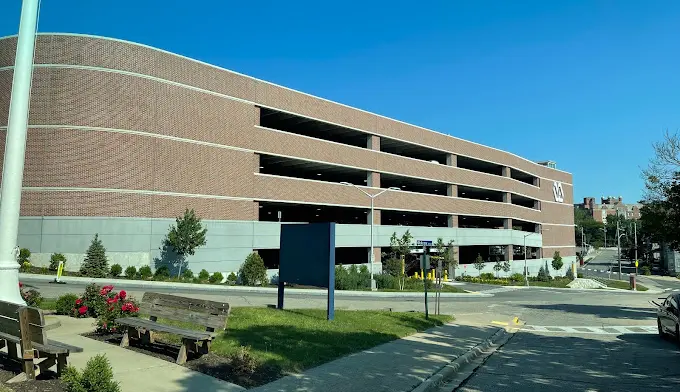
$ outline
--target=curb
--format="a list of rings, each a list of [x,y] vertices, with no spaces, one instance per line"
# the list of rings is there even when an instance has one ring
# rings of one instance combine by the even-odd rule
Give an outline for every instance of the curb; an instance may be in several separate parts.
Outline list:
[[[89,278],[62,276],[60,280],[66,283],[74,283],[87,284],[92,283],[121,285],[127,288],[146,289],[165,289],[235,293],[251,293],[274,294],[278,292],[278,288],[199,284],[172,282],[140,281],[138,280],[116,279]],[[371,297],[394,298],[423,298],[423,292],[387,292],[355,291],[335,290],[335,297]],[[56,277],[49,275],[25,274],[20,272],[19,277],[22,282],[53,282]],[[441,292],[441,298],[477,298],[492,297],[495,295],[488,293],[451,293]],[[304,289],[286,288],[286,294],[302,294],[318,296],[328,296],[327,290],[317,289]]]
[[[566,291],[588,291],[601,292],[606,291],[633,294],[655,294],[662,293],[662,291],[654,290],[650,288],[646,291],[636,291],[624,289],[612,288],[608,287],[600,289],[590,289],[568,288],[549,287],[537,286],[500,286],[504,288],[523,289],[541,289],[545,290]]]
[[[474,347],[448,364],[414,388],[411,392],[429,392],[439,388],[444,381],[450,378],[462,368],[465,365],[473,361],[480,356],[491,346],[507,335],[509,333],[503,328],[499,328],[492,336]]]

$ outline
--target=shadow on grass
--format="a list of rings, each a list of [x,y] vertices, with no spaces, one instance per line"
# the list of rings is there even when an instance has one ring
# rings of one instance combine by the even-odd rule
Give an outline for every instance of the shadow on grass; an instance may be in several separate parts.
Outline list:
[[[274,381],[262,389],[268,391],[323,391],[348,390],[357,391],[390,390],[410,390],[432,374],[494,333],[498,328],[446,325],[430,330],[425,334],[405,340],[393,341],[399,338],[398,334],[373,331],[335,331],[306,329],[288,325],[259,325],[239,330],[229,330],[224,337],[215,343],[216,352],[225,349],[222,345],[248,346],[264,361],[254,374],[261,374],[258,379],[241,380],[241,385],[251,387]],[[206,374],[221,374],[232,371],[229,363],[216,364],[205,363],[192,368]],[[395,314],[390,316],[404,327],[413,328],[425,325],[403,315]],[[198,378],[189,378],[182,382],[183,390],[197,390],[205,387]]]
[[[558,311],[568,313],[572,313],[588,315],[596,315],[602,318],[625,319],[639,320],[646,319],[656,318],[656,313],[655,309],[649,308],[621,306],[591,305],[583,304],[525,304],[523,307],[532,309]]]

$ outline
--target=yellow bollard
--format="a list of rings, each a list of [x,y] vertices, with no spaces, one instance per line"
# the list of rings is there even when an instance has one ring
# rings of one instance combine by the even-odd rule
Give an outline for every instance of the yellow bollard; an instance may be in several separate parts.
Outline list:
[[[443,279],[446,281],[448,281],[448,271],[445,270],[443,276],[444,274]]]
[[[414,277],[416,278],[414,279],[419,279],[419,274],[416,270]]]

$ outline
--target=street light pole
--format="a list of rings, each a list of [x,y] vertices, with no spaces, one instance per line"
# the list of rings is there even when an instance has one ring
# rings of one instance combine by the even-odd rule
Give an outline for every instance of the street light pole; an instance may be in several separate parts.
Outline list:
[[[627,234],[623,233],[620,233],[620,228],[618,220],[617,222],[617,243],[618,263],[618,268],[619,266],[618,275],[618,280],[621,280],[621,270],[622,266],[621,259],[621,250],[620,241],[621,237],[625,236]]]
[[[357,185],[346,182],[341,182],[342,185],[350,186],[354,187],[359,190],[363,193],[370,198],[370,264],[370,268],[371,290],[375,291],[377,288],[376,283],[374,277],[374,264],[375,260],[374,249],[374,199],[386,192],[390,190],[400,190],[399,188],[393,187],[387,188],[375,194],[368,193]]]
[[[638,259],[638,252],[637,233],[637,223],[635,220],[634,225],[634,234],[635,258],[636,272],[636,276],[638,271],[638,269],[637,271]]]
[[[0,200],[0,300],[24,305],[25,302],[21,296],[19,288],[17,255],[16,251],[25,155],[33,64],[39,0],[23,0],[18,35],[6,138]]]

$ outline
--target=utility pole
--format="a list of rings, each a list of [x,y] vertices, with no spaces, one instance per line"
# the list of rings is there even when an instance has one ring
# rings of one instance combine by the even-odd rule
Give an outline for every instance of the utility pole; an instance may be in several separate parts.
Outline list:
[[[604,248],[607,248],[607,226],[605,222],[603,229],[602,227],[602,229],[604,233]]]
[[[0,202],[0,300],[25,305],[24,301],[20,294],[18,277],[19,267],[16,254],[21,197],[24,167],[33,64],[39,0],[23,0],[22,5],[13,74],[8,123],[4,155]]]
[[[618,273],[618,280],[621,280],[621,256],[620,237],[621,239],[619,222],[617,219],[617,229],[616,233],[617,237],[617,244],[618,264],[618,268],[619,266]]]
[[[634,235],[635,257],[636,275],[637,275],[638,256],[638,252],[637,233],[637,223],[635,220],[634,225]]]

